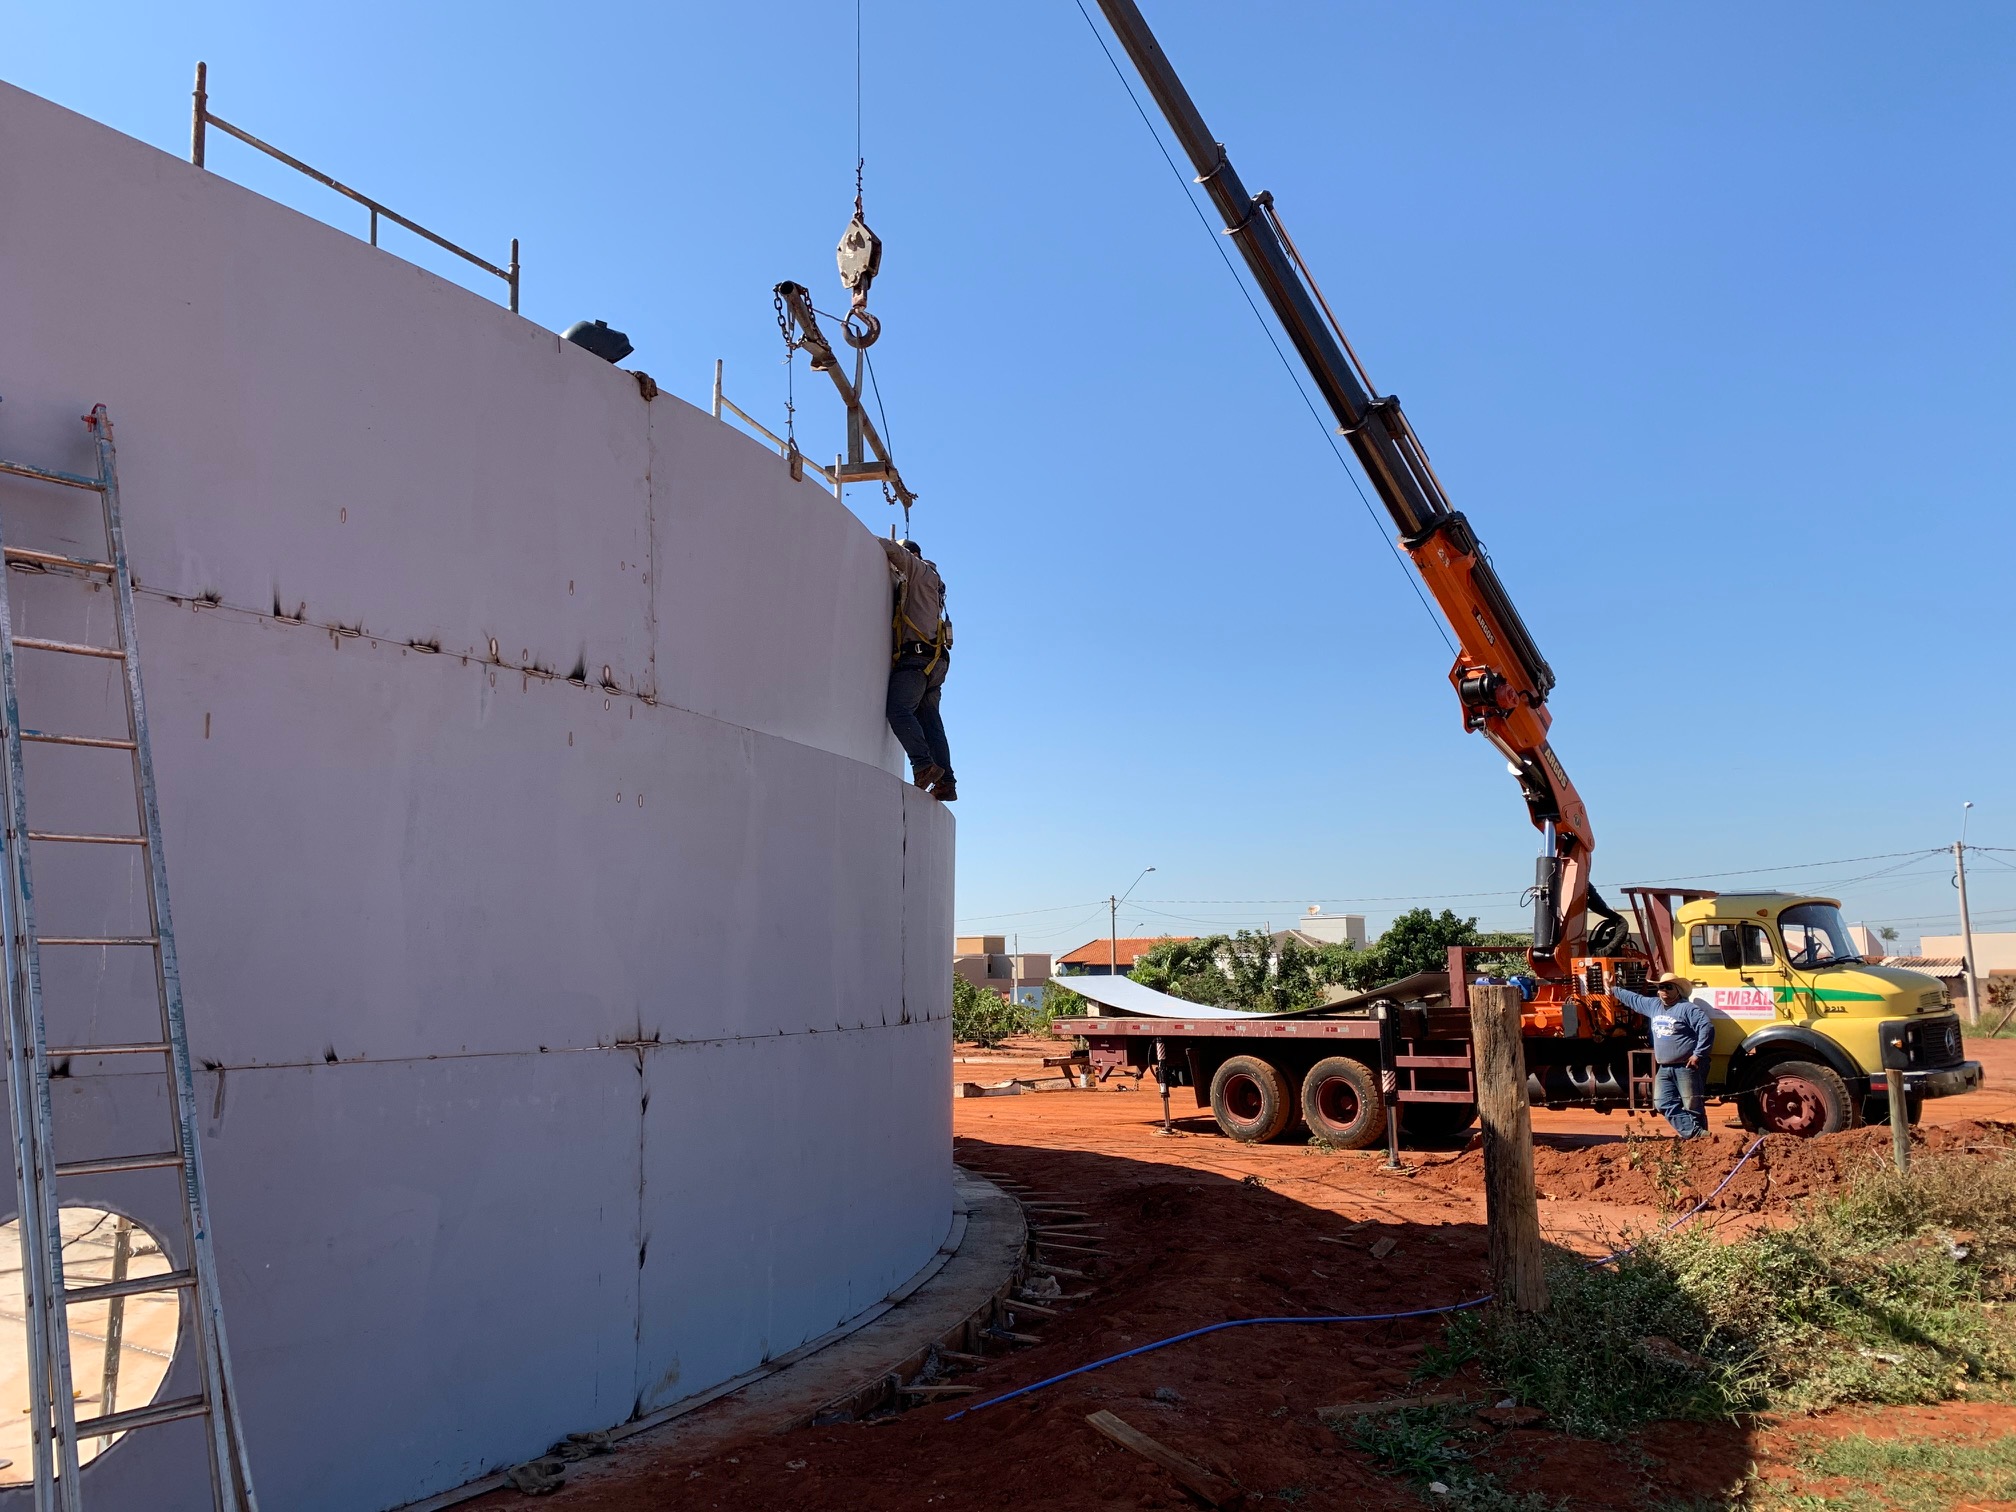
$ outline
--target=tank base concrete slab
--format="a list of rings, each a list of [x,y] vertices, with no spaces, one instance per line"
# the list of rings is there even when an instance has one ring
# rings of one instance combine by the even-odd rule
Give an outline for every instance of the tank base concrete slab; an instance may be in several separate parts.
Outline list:
[[[779,1434],[822,1420],[839,1420],[869,1413],[895,1397],[895,1386],[921,1369],[934,1346],[979,1353],[979,1338],[1021,1273],[1027,1242],[1027,1223],[1019,1201],[991,1182],[955,1167],[953,1224],[941,1251],[903,1286],[849,1322],[756,1370],[612,1431],[615,1452],[568,1465],[567,1486],[633,1473],[647,1460],[703,1458],[752,1439]],[[398,1512],[439,1512],[500,1490],[516,1496],[501,1472],[402,1509]]]

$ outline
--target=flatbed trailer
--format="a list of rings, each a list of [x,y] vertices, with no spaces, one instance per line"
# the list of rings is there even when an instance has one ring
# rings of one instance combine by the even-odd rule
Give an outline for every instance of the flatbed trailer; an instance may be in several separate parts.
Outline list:
[[[1226,1134],[1245,1143],[1275,1139],[1300,1121],[1315,1139],[1338,1148],[1398,1147],[1401,1135],[1442,1139],[1468,1130],[1476,1115],[1476,1081],[1466,1011],[1382,1001],[1368,1007],[1278,1015],[1243,1014],[1189,1018],[1098,1014],[1052,1021],[1053,1035],[1086,1041],[1084,1063],[1101,1083],[1117,1073],[1154,1074],[1166,1105],[1172,1088],[1189,1087],[1199,1108],[1209,1110]],[[1581,1106],[1650,1107],[1653,1075],[1650,1048],[1622,1047],[1629,1072],[1604,1089],[1610,1096],[1572,1099]]]

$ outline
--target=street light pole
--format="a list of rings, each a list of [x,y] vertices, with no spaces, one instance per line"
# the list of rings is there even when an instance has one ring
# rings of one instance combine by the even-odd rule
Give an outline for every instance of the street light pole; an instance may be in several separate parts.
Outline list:
[[[1117,907],[1128,898],[1144,877],[1157,869],[1150,865],[1135,879],[1125,893],[1115,896],[1109,894],[1109,975],[1117,976]]]
[[[1955,885],[1957,889],[1963,954],[1962,962],[1968,997],[1967,1020],[1970,1026],[1979,1027],[1981,1009],[1971,929],[1971,917],[1967,898],[1964,855],[1964,837],[1967,813],[1973,806],[1971,801],[1964,804],[1962,838],[1953,845],[1953,852],[1956,866]]]

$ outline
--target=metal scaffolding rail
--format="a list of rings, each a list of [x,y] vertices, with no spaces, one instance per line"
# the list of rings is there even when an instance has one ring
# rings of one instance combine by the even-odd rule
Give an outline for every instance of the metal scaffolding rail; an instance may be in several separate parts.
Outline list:
[[[197,167],[206,167],[206,127],[213,126],[367,208],[369,215],[369,243],[378,247],[379,219],[387,219],[507,283],[509,310],[518,313],[520,300],[519,239],[512,238],[508,267],[500,267],[411,220],[209,111],[206,62],[197,62],[192,107],[190,162]]]

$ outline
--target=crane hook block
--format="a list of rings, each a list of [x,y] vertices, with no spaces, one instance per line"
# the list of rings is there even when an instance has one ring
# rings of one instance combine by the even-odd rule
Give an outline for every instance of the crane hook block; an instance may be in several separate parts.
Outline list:
[[[854,308],[864,306],[871,283],[879,270],[882,248],[880,240],[857,213],[847,226],[835,251],[841,283],[851,292]]]

